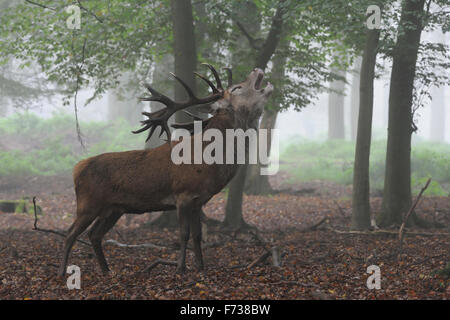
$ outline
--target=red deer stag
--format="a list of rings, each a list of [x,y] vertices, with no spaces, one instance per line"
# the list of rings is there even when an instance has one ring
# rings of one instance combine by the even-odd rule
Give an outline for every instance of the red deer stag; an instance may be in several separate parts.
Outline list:
[[[77,237],[93,222],[88,234],[101,269],[106,274],[109,270],[101,245],[102,239],[124,213],[141,214],[143,213],[176,209],[179,219],[181,251],[177,263],[177,272],[181,273],[185,271],[186,246],[191,232],[197,269],[203,269],[203,262],[201,244],[201,228],[200,215],[202,206],[223,189],[236,173],[238,164],[174,164],[171,160],[171,149],[178,142],[172,141],[154,149],[122,152],[106,153],[83,160],[75,165],[73,173],[77,204],[76,218],[69,230],[65,240],[62,260],[59,270],[59,275],[64,276],[71,249]],[[218,73],[211,65],[207,65],[216,79],[217,87],[202,75],[196,74],[207,83],[213,92],[205,98],[197,98],[189,87],[180,79],[172,74],[187,91],[189,98],[187,102],[176,102],[165,96],[146,84],[152,96],[140,99],[147,101],[158,101],[166,105],[164,109],[151,113],[142,112],[149,118],[143,122],[143,127],[134,133],[150,130],[147,141],[158,126],[170,137],[167,121],[175,112],[194,105],[208,107],[213,116],[205,121],[204,129],[216,128],[225,136],[225,129],[239,129],[256,128],[265,103],[274,89],[270,82],[265,88],[261,88],[264,72],[255,68],[242,83],[233,86],[231,80],[231,70],[228,69],[228,89],[223,89]]]

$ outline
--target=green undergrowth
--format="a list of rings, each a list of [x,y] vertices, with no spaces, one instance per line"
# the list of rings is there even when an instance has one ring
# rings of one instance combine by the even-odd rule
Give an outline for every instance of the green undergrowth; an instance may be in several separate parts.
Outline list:
[[[55,175],[70,172],[75,164],[80,160],[87,157],[106,152],[122,151],[142,148],[144,143],[144,137],[132,134],[131,130],[135,129],[124,121],[118,121],[114,123],[98,122],[84,122],[80,123],[83,139],[87,148],[83,150],[77,138],[73,116],[58,113],[47,119],[42,118],[27,112],[0,119],[0,176]]]
[[[280,169],[290,173],[289,183],[304,182],[318,180],[329,181],[345,185],[352,184],[353,175],[354,153],[355,146],[353,142],[347,141],[327,141],[321,142],[298,139],[283,144],[280,157]],[[413,192],[417,193],[426,182],[429,177],[432,181],[424,195],[447,196],[450,192],[450,145],[443,143],[433,143],[421,141],[413,144],[411,158]],[[380,192],[383,188],[385,168],[386,146],[386,140],[377,140],[372,142],[370,162],[370,176],[371,190]]]

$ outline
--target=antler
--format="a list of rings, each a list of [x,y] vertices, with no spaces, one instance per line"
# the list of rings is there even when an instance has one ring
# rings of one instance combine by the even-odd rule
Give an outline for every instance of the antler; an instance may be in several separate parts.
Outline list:
[[[157,91],[145,82],[144,86],[150,91],[151,95],[150,97],[141,97],[140,101],[155,101],[163,103],[166,107],[166,108],[153,112],[143,112],[141,113],[149,118],[140,122],[144,125],[141,129],[131,132],[137,134],[150,129],[146,142],[150,139],[157,127],[161,127],[160,138],[165,131],[170,142],[170,131],[167,122],[174,113],[178,111],[194,105],[199,105],[211,103],[216,101],[223,97],[224,90],[221,81],[217,72],[211,64],[204,64],[210,69],[214,76],[217,84],[217,87],[209,80],[196,72],[195,74],[207,83],[214,93],[204,98],[197,98],[188,85],[176,75],[172,73],[171,74],[185,89],[188,95],[188,100],[185,102],[177,102],[162,94]]]

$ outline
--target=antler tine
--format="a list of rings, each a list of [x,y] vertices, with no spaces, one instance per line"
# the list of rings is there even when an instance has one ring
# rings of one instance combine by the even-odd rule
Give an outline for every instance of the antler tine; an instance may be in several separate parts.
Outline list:
[[[213,93],[219,93],[218,89],[215,86],[211,81],[202,75],[196,72],[194,72],[194,74],[206,82],[213,91]]]
[[[226,68],[222,68],[227,71],[228,81],[228,87],[229,89],[232,85],[232,69],[227,67],[224,67]]]
[[[138,98],[142,101],[155,101],[160,102],[164,104],[168,107],[171,108],[175,103],[173,100],[166,96],[162,94],[153,88],[147,83],[144,83],[144,85],[147,89],[152,95],[153,96],[147,97],[140,97]]]
[[[189,86],[180,78],[173,73],[171,71],[170,73],[184,88],[188,94],[190,99],[193,100],[198,100],[196,96],[194,94]]]
[[[217,72],[213,66],[207,63],[202,63],[202,65],[205,65],[210,69],[214,76],[217,84],[217,88],[222,91],[223,91],[223,89],[221,81],[219,76]]]
[[[158,126],[152,126],[145,141],[145,143],[147,143],[149,139],[150,139],[157,127]],[[163,130],[161,130],[160,137],[163,132]]]

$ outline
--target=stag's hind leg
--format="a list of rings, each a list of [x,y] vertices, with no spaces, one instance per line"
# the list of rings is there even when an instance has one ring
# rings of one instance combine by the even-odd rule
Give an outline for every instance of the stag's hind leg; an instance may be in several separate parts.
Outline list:
[[[63,256],[58,273],[61,276],[65,276],[66,268],[69,256],[74,243],[79,235],[90,225],[95,218],[95,215],[83,214],[77,214],[77,218],[69,229],[69,232],[65,239]]]
[[[191,217],[193,213],[194,208],[192,199],[188,197],[181,196],[177,201],[177,211],[179,223],[180,233],[180,253],[177,266],[176,273],[184,273],[185,271],[186,249],[190,234],[190,229]]]
[[[91,242],[98,262],[103,273],[105,274],[109,272],[109,269],[102,248],[101,242],[104,236],[116,223],[122,215],[122,212],[118,211],[113,211],[108,215],[104,217],[99,217],[95,222],[91,228],[88,233],[89,238]]]

